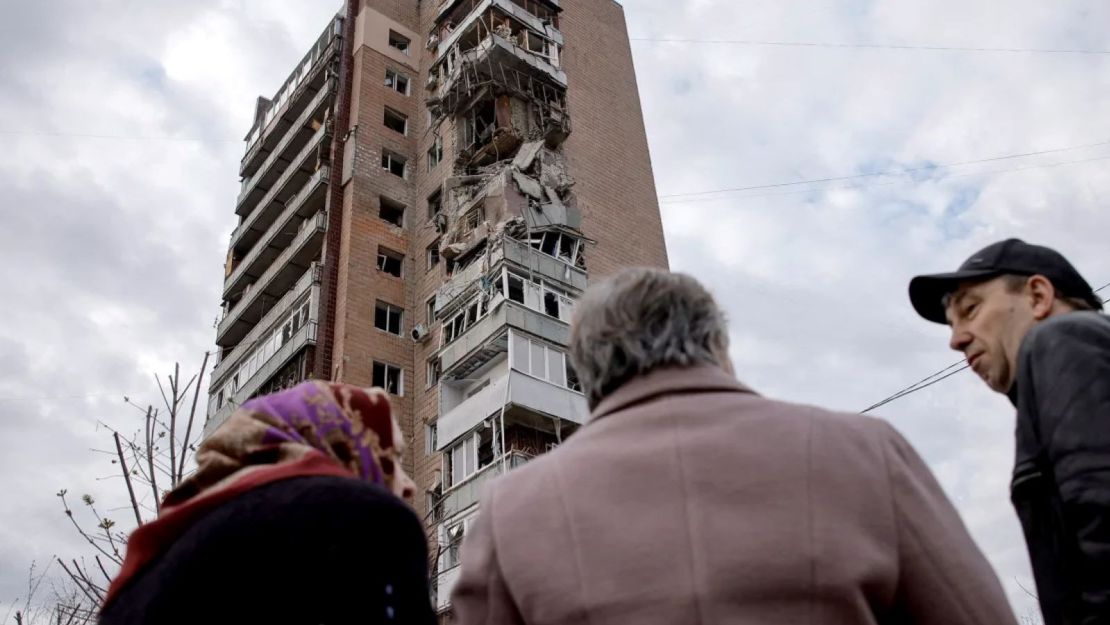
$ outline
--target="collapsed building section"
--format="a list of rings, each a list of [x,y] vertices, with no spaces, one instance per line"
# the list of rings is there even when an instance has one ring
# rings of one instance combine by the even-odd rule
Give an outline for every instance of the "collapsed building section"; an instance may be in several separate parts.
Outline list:
[[[571,131],[566,74],[560,69],[563,37],[558,28],[560,5],[547,0],[458,0],[444,5],[427,44],[437,55],[426,86],[433,133],[455,133],[454,173],[441,187],[442,208],[433,221],[440,236],[437,253],[447,263],[449,278],[431,303],[433,318],[442,325],[438,359],[428,367],[439,378],[439,415],[436,425],[436,450],[443,452],[443,470],[434,497],[440,547],[435,585],[440,609],[446,607],[457,572],[459,543],[475,513],[480,487],[490,478],[556,446],[585,422],[588,410],[565,352],[575,300],[588,285],[582,220],[562,146]]]

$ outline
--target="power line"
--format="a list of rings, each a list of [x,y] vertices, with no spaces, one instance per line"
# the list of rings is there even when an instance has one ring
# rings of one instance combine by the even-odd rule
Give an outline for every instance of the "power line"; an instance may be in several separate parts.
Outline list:
[[[872,177],[878,177],[892,175],[901,175],[967,165],[987,163],[1069,151],[1099,147],[1110,145],[1110,140],[1095,143],[1012,154],[948,163],[909,168],[894,169],[831,177],[800,180],[776,183],[702,191],[659,195],[660,200],[676,198],[681,198],[747,191],[780,188],[800,185],[842,181]]]
[[[1017,48],[956,46],[882,44],[787,41],[763,40],[739,40],[635,37],[629,40],[644,42],[758,46],[763,47],[785,47],[854,49],[961,52],[1018,53],[1068,54],[1089,55],[1110,55],[1110,50],[1090,49]]]
[[[0,135],[7,136],[30,136],[97,139],[116,140],[156,141],[177,142],[220,142],[227,143],[240,141],[234,139],[224,138],[174,137],[137,136],[131,135],[115,135],[84,133],[73,133],[38,131],[26,131],[0,130]]]
[[[1098,157],[995,170],[946,175],[941,178],[917,181],[911,180],[898,180],[869,184],[850,184],[766,193],[744,195],[734,198],[741,200],[745,199],[811,193],[818,191],[826,191],[844,189],[867,189],[919,182],[948,180],[955,178],[996,175],[1024,171],[1049,168],[1100,161],[1110,160],[1110,155]],[[728,195],[719,197],[697,198],[688,200],[680,199],[669,201],[664,200],[659,203],[663,205],[678,205],[729,200]]]
[[[904,397],[934,385],[970,368],[966,361],[960,360],[937,372],[925,378],[862,410],[860,414],[864,414]],[[1110,282],[1093,291],[1098,293],[1110,287]],[[1110,298],[1103,300],[1103,304],[1110,303]],[[960,366],[955,372],[951,369]]]

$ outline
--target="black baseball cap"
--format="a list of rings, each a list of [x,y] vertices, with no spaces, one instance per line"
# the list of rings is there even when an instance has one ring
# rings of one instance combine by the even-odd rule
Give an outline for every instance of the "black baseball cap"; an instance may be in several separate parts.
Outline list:
[[[927,320],[947,324],[945,312],[944,297],[955,291],[961,282],[983,280],[1009,274],[1026,276],[1041,275],[1048,278],[1061,296],[1079,298],[1090,304],[1097,310],[1102,310],[1102,303],[1087,282],[1063,255],[1050,248],[1029,244],[1019,239],[1011,238],[988,246],[972,255],[955,272],[914,277],[909,286],[910,299],[917,312]]]

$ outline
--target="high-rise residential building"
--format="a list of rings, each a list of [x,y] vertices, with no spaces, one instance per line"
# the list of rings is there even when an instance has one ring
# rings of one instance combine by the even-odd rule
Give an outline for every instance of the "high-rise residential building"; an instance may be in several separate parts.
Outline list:
[[[387,388],[412,451],[405,463],[420,487],[413,504],[426,518],[433,549],[437,608],[446,612],[458,568],[458,547],[476,511],[480,487],[491,478],[559,445],[586,421],[588,409],[565,354],[574,302],[590,282],[631,264],[664,267],[668,264],[623,8],[610,0],[349,0],[273,98],[259,98],[240,170],[243,185],[234,210],[241,220],[231,237],[225,274],[223,316],[217,331],[220,359],[212,375],[206,432],[218,427],[244,400],[312,377]]]

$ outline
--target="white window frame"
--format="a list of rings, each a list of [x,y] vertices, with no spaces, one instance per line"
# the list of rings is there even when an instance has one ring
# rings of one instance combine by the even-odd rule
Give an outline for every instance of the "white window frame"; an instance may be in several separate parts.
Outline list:
[[[394,30],[389,29],[387,42],[390,47],[410,57],[413,44],[412,39]],[[399,45],[401,41],[403,41],[404,45]]]
[[[411,78],[406,74],[392,68],[386,68],[385,86],[389,87],[395,91],[407,97],[411,92]],[[404,81],[404,89],[397,88],[402,80]]]
[[[383,120],[383,126],[390,130],[398,133],[404,136],[408,136],[409,124],[409,119],[407,115],[390,107],[384,107]],[[392,117],[400,122],[401,129],[399,130],[389,125],[389,118]]]
[[[379,365],[383,366],[383,384],[379,386],[388,392],[389,380],[391,370],[397,372],[397,392],[392,394],[399,397],[405,397],[404,390],[405,390],[404,379],[404,368],[387,363],[383,361],[372,361],[372,378],[373,376],[373,369]]]
[[[404,332],[404,309],[381,300],[377,300],[375,307],[375,328],[379,330],[395,336],[403,336]],[[379,310],[384,310],[385,314],[385,328],[378,327],[377,322],[377,315]],[[396,319],[397,333],[389,329],[394,319]]]
[[[409,171],[407,158],[397,153],[387,149],[382,149],[382,169],[391,173],[391,174],[407,180]],[[399,163],[402,171],[403,172],[399,175],[393,171],[393,167],[394,163]]]
[[[437,137],[428,151],[427,154],[428,172],[433,171],[443,161],[443,147],[442,138]]]
[[[464,483],[478,472],[478,449],[480,445],[480,435],[475,431],[461,438],[458,442],[444,450],[445,456],[449,458],[450,466],[450,483],[448,488],[454,488]]]
[[[437,423],[427,423],[425,426],[425,453],[427,456],[431,456],[437,453],[436,447],[437,445],[438,427]]]
[[[566,369],[568,361],[566,353],[561,350],[534,339],[525,334],[510,330],[509,365],[512,369],[524,374],[544,381],[563,388],[569,388]],[[538,372],[532,365],[534,360],[539,360],[543,370]],[[526,349],[528,354],[522,354],[521,349]]]

